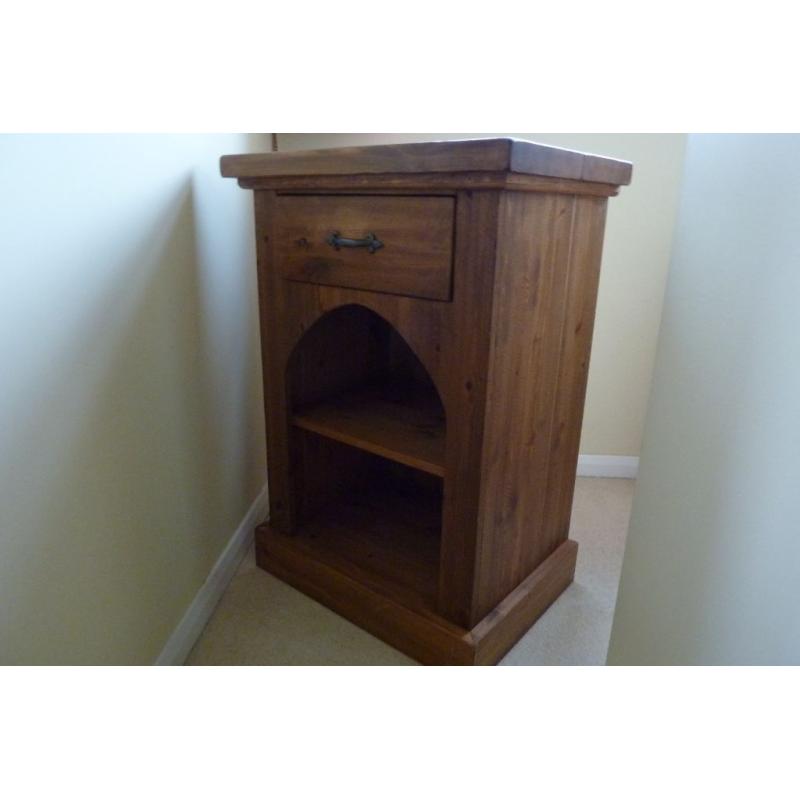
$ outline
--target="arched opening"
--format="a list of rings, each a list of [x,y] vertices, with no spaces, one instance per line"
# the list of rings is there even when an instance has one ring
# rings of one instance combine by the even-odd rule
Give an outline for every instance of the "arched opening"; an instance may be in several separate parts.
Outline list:
[[[389,591],[411,593],[427,607],[435,608],[440,544],[446,421],[442,401],[427,370],[395,328],[382,317],[362,305],[344,305],[325,314],[299,339],[288,361],[286,378],[292,490],[295,508],[296,534],[306,539],[310,547],[347,566],[366,571]]]

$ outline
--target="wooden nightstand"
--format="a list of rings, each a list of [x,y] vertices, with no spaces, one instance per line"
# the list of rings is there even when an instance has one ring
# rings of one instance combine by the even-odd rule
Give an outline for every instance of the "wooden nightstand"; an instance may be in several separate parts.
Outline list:
[[[256,531],[258,565],[422,662],[430,664],[495,664],[572,581],[578,547],[568,537],[608,196],[630,181],[631,164],[522,141],[494,139],[222,157],[222,173],[255,192],[258,267],[271,519]]]

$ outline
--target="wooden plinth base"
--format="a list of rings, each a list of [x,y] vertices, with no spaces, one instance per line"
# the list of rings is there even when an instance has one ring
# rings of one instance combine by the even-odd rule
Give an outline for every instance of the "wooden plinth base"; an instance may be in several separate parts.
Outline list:
[[[403,602],[377,580],[370,581],[360,574],[358,578],[342,563],[331,564],[315,556],[299,537],[288,536],[272,530],[267,523],[256,529],[256,559],[259,566],[420,662],[429,665],[491,665],[499,661],[573,580],[577,553],[577,542],[566,540],[523,582],[471,630],[466,630],[447,621],[408,597],[402,598]]]

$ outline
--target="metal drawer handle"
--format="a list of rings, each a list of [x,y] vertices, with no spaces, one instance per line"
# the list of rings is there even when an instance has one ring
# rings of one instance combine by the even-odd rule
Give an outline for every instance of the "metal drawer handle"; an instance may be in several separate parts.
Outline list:
[[[385,245],[372,233],[367,234],[363,239],[357,239],[343,238],[338,231],[329,235],[326,240],[326,243],[338,250],[343,247],[350,248],[367,248],[369,253],[373,254]]]

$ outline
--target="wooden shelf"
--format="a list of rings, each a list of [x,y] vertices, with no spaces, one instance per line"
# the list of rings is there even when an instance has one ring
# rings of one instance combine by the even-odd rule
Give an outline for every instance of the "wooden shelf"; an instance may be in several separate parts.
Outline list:
[[[299,411],[291,419],[295,426],[437,476],[444,477],[445,433],[444,415],[436,396],[393,386],[367,388],[349,392]]]
[[[312,518],[301,522],[293,536],[277,535],[284,544],[353,578],[384,596],[392,598],[410,608],[433,610],[437,600],[441,533],[441,491],[435,492],[418,486],[378,482],[368,492],[358,491],[345,493],[322,508]]]

